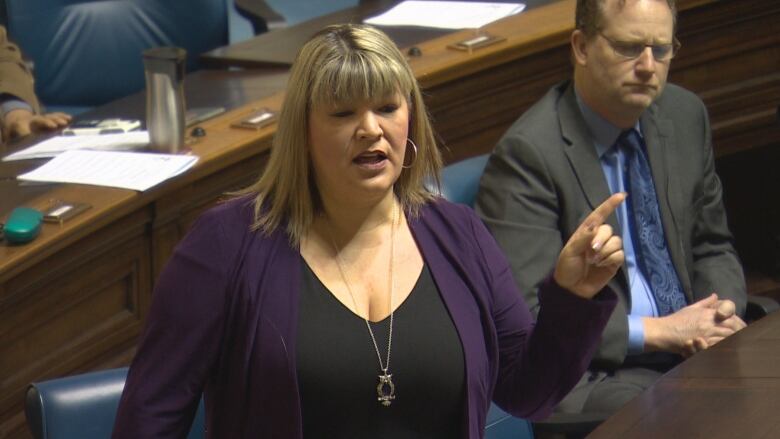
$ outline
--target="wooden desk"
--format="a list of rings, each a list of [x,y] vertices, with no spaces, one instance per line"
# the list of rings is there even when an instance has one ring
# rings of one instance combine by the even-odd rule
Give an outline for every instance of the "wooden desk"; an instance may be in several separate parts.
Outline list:
[[[209,135],[191,148],[202,160],[189,172],[144,193],[73,185],[22,187],[4,177],[16,175],[26,164],[0,164],[0,208],[5,200],[40,208],[51,198],[90,202],[94,207],[61,227],[48,224],[35,242],[17,247],[0,246],[0,436],[26,437],[22,407],[25,385],[35,380],[126,364],[130,359],[147,311],[154,279],[193,219],[226,191],[246,184],[255,178],[264,165],[274,127],[258,132],[229,128],[230,123],[251,111],[252,105],[278,108],[282,96],[275,94],[263,101],[241,107],[203,125]],[[573,26],[574,0],[562,0],[488,25],[489,32],[506,37],[506,42],[469,53],[450,50],[446,46],[471,34],[468,30],[417,44],[425,55],[410,62],[423,87],[447,162],[490,151],[509,125],[556,82],[570,76],[568,39]],[[683,51],[673,62],[672,79],[702,94],[712,112],[716,152],[722,157],[737,156],[737,152],[780,145],[780,133],[773,116],[780,94],[780,35],[773,30],[780,18],[780,3],[775,0],[689,0],[680,2]],[[240,97],[255,90],[259,98],[280,91],[286,79],[286,69],[256,71],[199,73],[205,82],[187,85],[190,106],[216,105],[210,99]],[[99,110],[106,115],[140,116],[143,98],[139,94]],[[778,186],[771,186],[760,195],[776,197]],[[757,204],[743,214],[750,219]],[[128,115],[127,106],[137,108]],[[0,217],[9,212],[3,206]]]
[[[619,438],[623,439],[658,438],[773,438],[780,437],[780,418],[776,415],[780,401],[780,313],[774,313],[708,350],[700,353],[676,367],[638,397],[630,402],[591,434],[588,439]]]

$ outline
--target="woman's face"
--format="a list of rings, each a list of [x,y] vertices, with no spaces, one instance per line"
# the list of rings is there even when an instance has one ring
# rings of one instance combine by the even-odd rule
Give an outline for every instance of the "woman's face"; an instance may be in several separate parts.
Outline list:
[[[332,200],[356,202],[361,200],[370,201],[386,196],[402,171],[409,127],[409,107],[404,95],[397,93],[383,99],[371,102],[352,102],[333,105],[323,105],[312,107],[309,119],[309,146],[316,184],[324,202]]]

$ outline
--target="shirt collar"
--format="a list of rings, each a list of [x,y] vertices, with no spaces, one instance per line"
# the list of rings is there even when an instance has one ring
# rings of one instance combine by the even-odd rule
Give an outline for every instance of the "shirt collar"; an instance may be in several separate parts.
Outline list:
[[[583,101],[575,88],[575,94],[576,100],[585,122],[593,137],[597,154],[600,158],[613,147],[623,130],[612,124],[594,111]],[[634,127],[642,138],[642,132],[638,120]]]

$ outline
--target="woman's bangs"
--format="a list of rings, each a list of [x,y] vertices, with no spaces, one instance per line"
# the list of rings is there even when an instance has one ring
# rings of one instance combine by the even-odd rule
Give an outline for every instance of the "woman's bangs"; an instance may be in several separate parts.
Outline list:
[[[404,96],[408,96],[411,86],[403,69],[391,61],[379,58],[371,53],[351,53],[346,56],[333,59],[323,65],[322,69],[316,74],[311,97],[313,105],[338,105],[342,103],[367,102],[377,102],[394,95],[400,91]]]

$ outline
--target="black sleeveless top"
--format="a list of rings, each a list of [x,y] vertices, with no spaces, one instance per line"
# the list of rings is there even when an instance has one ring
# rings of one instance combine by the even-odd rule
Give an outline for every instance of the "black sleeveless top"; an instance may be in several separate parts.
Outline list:
[[[308,265],[304,263],[299,309],[297,344],[297,367],[304,438],[464,438],[466,405],[464,359],[461,343],[452,320],[426,265],[409,296],[395,311],[393,335],[389,372],[395,385],[395,398],[387,408],[377,401],[377,386],[381,372],[375,349],[363,319],[356,315],[335,298],[319,280]],[[380,322],[370,323],[383,361],[386,361],[389,324],[389,317]]]

